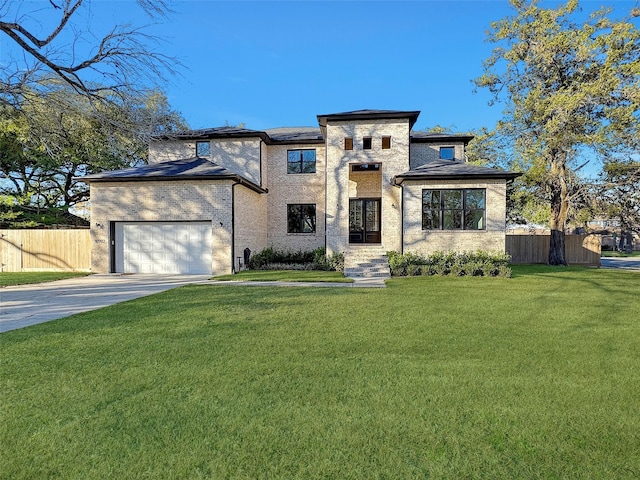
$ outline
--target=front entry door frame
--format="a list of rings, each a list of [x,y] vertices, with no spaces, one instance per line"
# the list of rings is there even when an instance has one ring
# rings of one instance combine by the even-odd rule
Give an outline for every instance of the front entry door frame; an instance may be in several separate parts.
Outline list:
[[[377,244],[381,243],[381,198],[351,198],[349,201],[349,243],[353,243],[358,244],[362,243],[371,244]]]

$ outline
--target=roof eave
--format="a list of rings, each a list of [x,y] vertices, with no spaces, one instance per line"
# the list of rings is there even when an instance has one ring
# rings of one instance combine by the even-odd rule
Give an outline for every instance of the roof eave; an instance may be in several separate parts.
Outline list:
[[[265,132],[261,131],[253,131],[249,132],[234,132],[228,133],[222,132],[200,133],[186,133],[164,134],[150,137],[152,141],[179,140],[198,140],[234,138],[258,138],[265,142],[269,142],[271,140]]]
[[[326,128],[327,121],[338,121],[361,120],[392,119],[401,119],[405,118],[409,119],[410,130],[416,122],[421,111],[388,111],[386,112],[365,112],[361,113],[357,112],[347,112],[339,114],[331,114],[317,115],[318,122],[321,128]]]
[[[451,141],[463,141],[466,145],[475,137],[470,135],[457,135],[454,134],[445,136],[421,137],[416,137],[410,136],[410,143],[441,143],[448,140]]]
[[[494,174],[489,173],[481,174],[448,174],[426,175],[412,175],[406,176],[400,175],[393,177],[393,185],[400,185],[406,181],[416,180],[414,181],[435,180],[461,180],[459,179],[470,180],[503,179],[508,181],[513,180],[523,174],[512,172],[497,172]]]
[[[190,181],[213,180],[232,180],[258,193],[268,193],[268,190],[250,181],[239,175],[233,174],[228,175],[202,175],[162,176],[155,177],[151,176],[107,177],[94,178],[80,177],[74,177],[74,180],[81,181],[89,184],[94,183],[114,183],[137,182],[162,181]]]
[[[270,138],[268,142],[264,142],[270,145],[292,145],[321,144],[325,143],[324,139],[306,139],[284,140],[275,140]]]

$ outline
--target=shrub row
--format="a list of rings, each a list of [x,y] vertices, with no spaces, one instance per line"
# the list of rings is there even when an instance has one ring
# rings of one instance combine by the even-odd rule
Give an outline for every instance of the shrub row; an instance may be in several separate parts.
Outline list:
[[[401,254],[394,251],[389,251],[388,256],[392,276],[445,275],[456,276],[490,276],[511,277],[511,270],[509,266],[510,256],[504,253],[496,253],[480,251],[474,252],[444,252],[438,251],[426,257],[411,253]]]
[[[248,267],[249,269],[258,270],[280,270],[284,269],[293,270],[314,270],[335,271],[342,272],[344,269],[344,255],[341,253],[334,253],[327,257],[325,250],[323,246],[311,251],[303,251],[275,250],[271,246],[251,256]]]

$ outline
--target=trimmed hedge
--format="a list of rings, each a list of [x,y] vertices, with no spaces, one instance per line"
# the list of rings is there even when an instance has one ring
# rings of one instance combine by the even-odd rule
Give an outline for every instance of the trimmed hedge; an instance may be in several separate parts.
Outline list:
[[[511,270],[509,266],[510,256],[504,253],[479,251],[473,252],[464,252],[460,253],[451,251],[447,252],[438,251],[428,256],[422,256],[411,253],[400,254],[394,251],[387,252],[392,276],[417,276],[421,275],[428,276],[432,275],[447,276],[474,276],[511,277]]]
[[[344,255],[341,253],[334,253],[327,258],[325,250],[323,246],[311,251],[302,251],[276,250],[270,247],[250,256],[248,268],[254,270],[312,270],[335,271],[342,272],[344,269]]]

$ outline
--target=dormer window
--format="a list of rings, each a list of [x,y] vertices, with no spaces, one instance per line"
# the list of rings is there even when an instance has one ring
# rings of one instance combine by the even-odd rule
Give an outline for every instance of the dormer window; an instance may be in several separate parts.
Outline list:
[[[370,137],[364,137],[363,140],[363,149],[366,150],[370,150],[372,147],[372,138]]]
[[[444,160],[454,160],[455,158],[455,148],[453,147],[440,147],[439,152],[439,159]]]
[[[210,156],[210,142],[208,141],[197,141],[196,144],[196,156],[199,157],[203,157]]]

